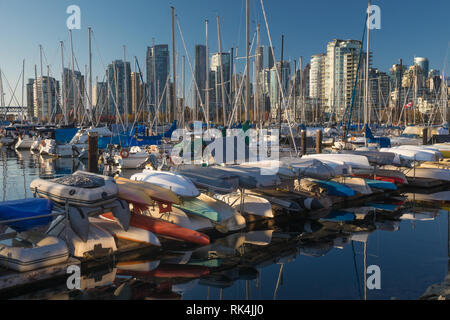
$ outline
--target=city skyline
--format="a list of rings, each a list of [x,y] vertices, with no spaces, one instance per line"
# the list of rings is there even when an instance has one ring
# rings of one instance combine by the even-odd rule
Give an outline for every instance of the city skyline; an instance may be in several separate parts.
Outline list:
[[[0,40],[8,45],[0,47],[0,67],[13,88],[21,72],[22,58],[26,60],[25,78],[34,78],[34,64],[39,65],[39,54],[38,43],[44,46],[44,68],[50,63],[51,75],[59,80],[61,72],[59,46],[59,41],[64,41],[66,68],[69,62],[70,44],[68,40],[69,34],[65,24],[68,15],[65,10],[69,4],[80,5],[82,21],[81,30],[73,30],[75,54],[80,71],[84,74],[84,66],[87,62],[87,27],[92,26],[94,32],[93,51],[93,78],[98,77],[101,82],[108,64],[115,60],[123,58],[123,45],[127,46],[127,61],[132,61],[136,55],[141,69],[145,73],[147,47],[157,44],[168,44],[171,54],[170,27],[170,4],[175,6],[185,40],[189,55],[186,70],[188,100],[191,104],[191,75],[189,59],[194,69],[195,44],[205,44],[204,33],[204,21],[206,17],[212,22],[217,14],[221,15],[223,52],[229,52],[230,48],[238,45],[240,49],[238,55],[242,58],[245,45],[245,1],[231,1],[236,7],[234,12],[217,2],[212,3],[196,0],[192,4],[191,8],[181,1],[157,1],[153,2],[161,16],[150,22],[145,21],[140,25],[140,11],[136,12],[136,19],[127,16],[129,10],[124,8],[123,17],[124,25],[122,33],[118,27],[110,29],[108,33],[118,35],[107,42],[103,36],[106,30],[117,17],[119,10],[114,11],[116,1],[110,1],[108,8],[104,8],[103,17],[107,14],[115,13],[108,19],[93,19],[93,9],[99,6],[83,1],[56,2],[53,9],[46,11],[44,17],[53,14],[59,18],[52,22],[44,21],[33,30],[29,29],[33,41],[28,42],[22,52],[11,54],[15,47],[21,47],[20,38],[21,30],[13,27],[7,38],[4,33],[0,35]],[[412,65],[415,56],[428,57],[431,69],[443,70],[448,60],[448,27],[440,16],[449,5],[439,1],[431,1],[427,7],[420,11],[420,16],[426,16],[427,8],[432,8],[436,13],[428,23],[421,23],[421,30],[403,31],[405,19],[392,19],[392,11],[397,7],[385,1],[371,1],[381,7],[382,19],[381,30],[373,30],[371,42],[371,50],[374,54],[372,66],[386,72],[402,58],[405,65]],[[294,20],[295,24],[291,26],[279,17],[284,6],[278,8],[273,1],[267,0],[264,3],[274,46],[276,62],[280,59],[280,41],[281,33],[285,33],[285,61],[291,61],[303,57],[303,67],[307,65],[313,55],[326,52],[326,44],[333,39],[360,39],[364,20],[366,1],[348,1],[339,14],[332,9],[337,5],[329,1],[318,1],[326,6],[321,13],[331,23],[319,28],[307,17],[302,21]],[[394,29],[399,35],[398,46],[405,42],[411,32],[424,43],[428,43],[422,35],[427,34],[436,42],[433,48],[429,47],[418,50],[416,42],[410,42],[412,48],[396,53],[394,48],[385,51],[386,43],[381,42],[396,24],[403,27]],[[261,44],[268,47],[267,34],[259,0],[252,0],[251,39],[257,23],[261,25]],[[16,25],[10,21],[18,14],[21,1],[4,1],[0,1],[0,11],[12,13],[6,18],[0,13],[1,20],[8,24]],[[176,43],[178,76],[181,80],[180,67],[181,56],[186,55],[180,33],[177,28]],[[216,28],[214,23],[210,23],[210,58],[217,50]],[[23,7],[35,12],[34,19],[39,19],[42,8],[34,2]],[[147,33],[145,26],[152,22],[155,23],[161,20],[165,23],[157,31]],[[414,0],[403,9],[406,15],[418,5]],[[11,99],[8,83],[3,85],[7,104]],[[302,13],[317,6],[305,2]],[[243,62],[240,58],[235,72],[243,72]],[[343,21],[337,29],[333,25],[338,20],[345,20],[351,15],[350,21]],[[193,6],[204,4],[199,12],[193,13]],[[307,20],[315,29],[302,29]],[[45,31],[50,25],[59,25],[51,32]],[[20,85],[16,92],[16,96],[20,102],[21,90]],[[215,12],[210,12],[211,6],[221,7]],[[297,35],[293,36],[292,30],[299,27]],[[317,35],[315,41],[308,42],[311,36]],[[335,36],[331,38],[320,38],[327,34]],[[134,36],[124,39],[129,32]],[[42,36],[33,39],[36,32]],[[5,50],[10,43],[12,50]],[[27,25],[34,22],[25,19]],[[139,24],[142,32],[135,29]],[[238,40],[232,40],[238,34]],[[343,19],[334,16],[341,15]],[[444,32],[435,32],[436,29]],[[410,52],[407,56],[404,51]],[[154,17],[154,13],[148,15]]]

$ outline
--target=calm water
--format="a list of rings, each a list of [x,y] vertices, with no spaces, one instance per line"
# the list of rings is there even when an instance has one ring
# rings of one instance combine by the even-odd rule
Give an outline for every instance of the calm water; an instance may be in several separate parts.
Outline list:
[[[201,248],[193,252],[181,252],[178,256],[152,257],[141,259],[150,261],[164,276],[153,271],[136,279],[122,272],[119,265],[85,275],[91,282],[83,292],[70,292],[63,286],[36,289],[32,292],[25,293],[19,298],[34,299],[126,299],[165,298],[205,300],[230,299],[385,299],[419,299],[431,285],[442,283],[449,271],[449,215],[446,206],[407,201],[401,209],[409,215],[383,213],[370,211],[363,224],[371,228],[371,232],[358,232],[362,222],[349,212],[330,215],[330,219],[315,221],[301,221],[273,227],[269,230],[254,230],[220,239],[207,248]],[[26,152],[18,152],[1,149],[0,165],[1,169],[0,197],[3,201],[21,199],[32,196],[29,186],[32,180],[39,177],[54,177],[85,169],[85,164],[71,159],[48,159]],[[379,265],[381,273],[381,290],[364,290],[365,275],[364,266]]]

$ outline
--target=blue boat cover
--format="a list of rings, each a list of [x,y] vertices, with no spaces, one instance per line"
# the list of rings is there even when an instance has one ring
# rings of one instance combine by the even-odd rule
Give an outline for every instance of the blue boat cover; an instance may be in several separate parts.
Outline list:
[[[55,132],[55,141],[62,144],[69,143],[73,138],[79,130],[78,128],[67,128],[65,129],[56,129]]]
[[[32,217],[50,214],[53,209],[53,203],[46,199],[36,199],[31,199],[9,201],[0,203],[0,221]],[[46,218],[42,218],[6,224],[17,232],[23,232],[40,226],[44,226],[50,223],[53,219],[51,216]]]

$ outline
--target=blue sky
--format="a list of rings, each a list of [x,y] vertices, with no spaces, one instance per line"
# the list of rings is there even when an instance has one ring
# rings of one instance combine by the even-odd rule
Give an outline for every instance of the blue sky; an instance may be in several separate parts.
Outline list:
[[[216,14],[221,17],[223,51],[228,51],[231,46],[241,46],[240,57],[245,53],[245,0],[130,0],[126,1],[110,0],[0,0],[0,66],[13,89],[21,72],[22,60],[26,60],[25,78],[34,77],[34,64],[38,65],[39,75],[39,44],[43,45],[45,54],[44,65],[50,65],[52,75],[60,79],[61,69],[59,41],[65,41],[66,50],[64,59],[67,65],[70,57],[69,35],[66,25],[67,18],[66,9],[69,5],[75,4],[81,7],[81,30],[74,30],[73,35],[75,54],[82,73],[88,61],[88,46],[87,27],[91,26],[94,32],[93,55],[93,74],[101,80],[104,74],[103,67],[113,60],[123,58],[123,45],[127,45],[127,59],[138,58],[141,68],[145,68],[146,47],[152,44],[152,38],[158,43],[171,43],[171,5],[175,6],[190,57],[193,62],[194,44],[205,42],[205,19],[210,20],[210,42],[211,52],[217,50]],[[449,61],[448,50],[450,38],[450,25],[449,20],[450,0],[372,0],[372,4],[380,5],[382,18],[381,29],[372,32],[371,50],[374,54],[373,66],[386,71],[402,57],[405,64],[411,65],[414,55],[430,58],[430,68],[442,70]],[[327,43],[334,38],[361,39],[367,0],[316,0],[312,1],[296,0],[264,0],[271,35],[279,60],[281,34],[285,33],[285,58],[293,60],[303,56],[305,65],[313,54],[325,52]],[[267,32],[259,0],[251,0],[252,36],[257,23],[261,24],[261,44],[268,44]],[[179,56],[186,55],[180,35],[177,31],[177,49]],[[4,83],[8,104],[10,99],[8,84]],[[189,89],[190,71],[188,61],[186,71]],[[17,96],[20,103],[21,89],[19,84]]]

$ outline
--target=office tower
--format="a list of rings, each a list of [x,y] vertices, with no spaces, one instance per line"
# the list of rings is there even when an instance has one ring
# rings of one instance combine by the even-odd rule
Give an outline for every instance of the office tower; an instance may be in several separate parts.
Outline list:
[[[202,45],[195,45],[195,52],[194,75],[194,79],[196,83],[196,87],[195,84],[193,90],[194,102],[194,106],[197,114],[202,114],[201,107],[205,105],[206,81],[206,46]]]
[[[131,112],[131,74],[130,63],[128,62],[125,64],[123,60],[115,60],[108,66],[107,71],[108,99],[108,114],[111,116],[118,115],[123,116],[126,112],[127,109],[129,115]]]
[[[33,108],[33,116],[41,120],[50,121],[54,120],[56,115],[60,113],[59,106],[59,81],[51,77],[43,76],[45,77],[38,77],[33,83],[33,95],[34,99]]]
[[[167,93],[169,90],[168,86],[169,82],[170,64],[170,57],[168,45],[164,44],[165,45],[157,45],[150,47],[148,47],[146,60],[147,68],[147,82],[150,98],[151,96],[150,103],[156,109],[160,103],[159,113],[163,114],[168,112],[167,103]]]

